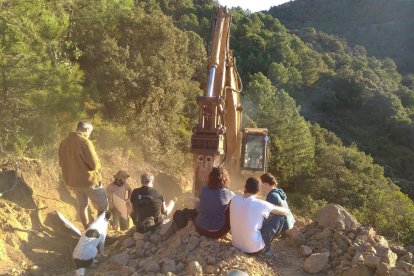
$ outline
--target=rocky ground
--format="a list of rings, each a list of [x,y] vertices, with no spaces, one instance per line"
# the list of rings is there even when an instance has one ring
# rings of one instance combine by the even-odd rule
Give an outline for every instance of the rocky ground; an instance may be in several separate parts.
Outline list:
[[[317,220],[313,221],[298,217],[296,226],[272,244],[273,256],[253,256],[247,255],[232,247],[230,234],[219,241],[200,236],[196,233],[191,222],[184,228],[172,233],[166,231],[167,225],[153,233],[143,235],[135,233],[133,229],[125,233],[110,231],[105,257],[100,257],[98,263],[87,271],[89,275],[225,275],[235,268],[246,272],[250,275],[344,275],[414,275],[413,257],[414,247],[400,247],[389,242],[372,228],[363,226],[342,207],[335,205],[328,205],[319,211]],[[0,193],[17,183],[16,188],[0,197],[0,275],[73,275],[74,267],[71,258],[71,251],[78,240],[53,221],[53,211],[60,211],[78,226],[73,195],[60,185],[57,170],[45,169],[46,165],[34,160],[24,160],[19,162],[20,171],[16,174],[14,163],[2,164],[0,174]],[[168,183],[159,187],[168,197],[179,196],[178,209],[187,206],[192,202],[187,183],[181,187],[182,178],[173,177],[163,173],[158,173],[158,183]],[[135,171],[129,163],[122,160],[107,158],[105,164],[122,164],[122,168],[128,168],[135,179],[145,167]],[[105,171],[106,182],[110,181],[113,170]],[[53,169],[57,164],[49,164]]]

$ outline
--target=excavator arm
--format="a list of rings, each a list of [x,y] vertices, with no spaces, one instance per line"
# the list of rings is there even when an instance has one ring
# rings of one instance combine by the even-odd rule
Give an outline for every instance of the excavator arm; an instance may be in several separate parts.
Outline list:
[[[194,191],[196,196],[198,196],[203,186],[207,184],[209,174],[214,166],[225,166],[228,171],[232,174],[240,174],[243,169],[252,170],[243,165],[241,154],[249,153],[245,150],[242,150],[243,141],[246,141],[246,132],[241,130],[242,121],[242,109],[240,97],[242,86],[236,67],[236,63],[232,51],[229,46],[231,17],[226,7],[218,7],[212,27],[212,39],[209,56],[208,71],[208,83],[207,88],[203,96],[198,96],[197,101],[199,109],[198,119],[198,123],[193,129],[193,134],[191,140],[191,151],[193,155],[194,183]],[[265,131],[265,129],[258,129],[253,135]]]

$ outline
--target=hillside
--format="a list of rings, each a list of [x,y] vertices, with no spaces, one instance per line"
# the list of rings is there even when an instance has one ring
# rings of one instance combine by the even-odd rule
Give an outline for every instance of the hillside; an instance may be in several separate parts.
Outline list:
[[[59,143],[74,127],[78,120],[88,118],[95,125],[91,138],[99,149],[111,150],[116,146],[127,156],[136,156],[138,160],[175,176],[191,167],[192,156],[189,152],[190,137],[197,118],[196,96],[202,94],[206,82],[210,24],[217,2],[208,0],[164,1],[145,0],[51,1],[40,0],[35,2],[0,1],[1,58],[0,139],[0,154],[54,161]],[[375,58],[361,46],[351,47],[343,40],[312,29],[292,32],[269,14],[260,12],[252,14],[241,9],[232,9],[231,44],[244,85],[243,98],[245,127],[267,127],[271,138],[271,154],[269,168],[289,195],[291,205],[299,215],[313,217],[318,209],[328,203],[344,205],[362,224],[374,226],[378,233],[403,244],[412,244],[414,240],[414,204],[406,194],[414,195],[414,124],[414,81],[399,74],[394,60]]]
[[[337,35],[346,39],[352,46],[361,45],[365,47],[371,55],[380,58],[390,57],[395,61],[400,72],[409,73],[413,73],[414,63],[414,54],[413,50],[414,40],[412,29],[414,22],[412,15],[414,11],[414,2],[409,0],[351,0],[347,1],[333,0],[295,0],[276,7],[272,7],[269,11],[270,14],[281,21],[287,28],[300,30],[309,27],[313,27],[320,31]]]

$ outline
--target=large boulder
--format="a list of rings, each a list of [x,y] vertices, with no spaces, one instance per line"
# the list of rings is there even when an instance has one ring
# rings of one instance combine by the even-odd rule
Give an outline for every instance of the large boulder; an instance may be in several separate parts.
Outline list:
[[[306,258],[304,264],[304,270],[309,273],[316,273],[320,272],[324,270],[328,264],[329,260],[329,253],[315,253]]]
[[[380,257],[383,262],[390,265],[390,267],[394,267],[396,263],[397,259],[397,256],[391,249],[383,247],[378,247],[377,250],[377,256]]]
[[[360,224],[359,223],[354,216],[353,216],[345,209],[342,206],[334,204],[328,204],[328,205],[318,210],[317,214],[318,218],[319,225],[322,227],[330,227],[336,229],[348,230],[357,228]]]

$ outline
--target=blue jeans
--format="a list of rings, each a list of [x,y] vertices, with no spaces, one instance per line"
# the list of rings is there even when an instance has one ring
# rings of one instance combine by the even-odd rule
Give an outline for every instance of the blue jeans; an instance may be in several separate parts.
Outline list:
[[[262,227],[260,231],[261,231],[262,238],[265,244],[265,248],[262,250],[266,250],[271,247],[270,246],[274,238],[278,236],[288,229],[286,217],[278,215],[270,214],[268,218],[263,221],[263,223]]]

